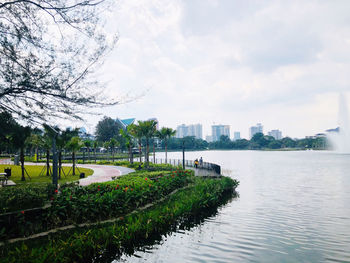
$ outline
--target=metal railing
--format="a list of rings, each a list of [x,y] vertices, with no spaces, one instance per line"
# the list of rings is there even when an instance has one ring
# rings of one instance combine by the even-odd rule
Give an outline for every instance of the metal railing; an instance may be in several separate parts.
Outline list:
[[[221,175],[221,166],[216,164],[207,162],[203,162],[202,164],[198,164],[196,168],[195,166],[195,162],[192,160],[185,160],[185,167],[192,168],[201,169],[211,171],[217,173],[215,174]],[[169,164],[175,166],[182,166],[183,164],[183,160],[181,159],[167,159],[167,162],[163,159],[156,158],[155,161],[150,155],[149,161],[150,163],[161,164]],[[146,158],[142,157],[142,161],[145,162],[145,159]],[[140,160],[136,158],[134,160],[136,161]]]

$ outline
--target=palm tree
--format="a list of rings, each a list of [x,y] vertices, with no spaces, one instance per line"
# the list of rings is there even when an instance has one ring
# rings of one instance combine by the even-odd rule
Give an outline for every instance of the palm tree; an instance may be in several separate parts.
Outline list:
[[[53,132],[49,127],[49,126],[44,125],[44,133],[42,137],[41,136],[42,141],[42,145],[45,150],[46,148],[46,168],[47,168],[46,172],[46,176],[50,176],[50,151],[52,144],[52,140]]]
[[[148,120],[150,121],[138,121],[138,125],[140,128],[142,136],[145,138],[146,144],[146,162],[147,168],[149,165],[149,140],[155,135],[156,131],[156,126],[157,122],[153,120]]]
[[[129,125],[126,130],[122,129],[120,129],[120,133],[125,140],[127,142],[125,143],[128,148],[129,154],[129,159],[130,163],[133,163],[133,152],[132,150],[134,142],[133,138],[130,132],[130,131]]]
[[[85,140],[84,143],[85,147],[87,147],[88,155],[88,159],[90,162],[90,149],[92,145],[92,141],[90,140]]]
[[[118,144],[117,140],[115,138],[111,138],[109,142],[109,145],[111,149],[112,153],[112,162],[114,162],[114,152],[115,148]]]
[[[165,163],[167,163],[167,145],[168,139],[176,134],[176,131],[170,128],[164,127],[159,131],[158,136],[159,138],[164,141],[165,147]]]
[[[67,144],[67,146],[72,152],[73,170],[73,175],[75,175],[75,169],[76,165],[75,164],[75,160],[76,152],[83,146],[83,142],[81,140],[78,136],[73,136]]]
[[[62,152],[67,145],[71,138],[78,135],[78,129],[72,130],[71,130],[67,128],[67,129],[61,132],[57,137],[56,142],[58,153],[58,178],[61,179],[62,163]]]
[[[128,126],[128,129],[131,135],[132,136],[138,140],[139,149],[139,153],[140,163],[142,162],[142,136],[143,136],[141,131],[140,126],[139,126],[135,124],[132,124]]]
[[[98,146],[98,141],[96,140],[94,141],[93,142],[94,153],[95,163],[97,162],[96,157],[96,150]]]
[[[29,136],[31,137],[28,137],[28,141],[31,145],[35,147],[35,161],[38,162],[38,151],[39,147],[42,145],[42,141],[41,137],[40,139],[41,135],[37,133],[33,133]]]

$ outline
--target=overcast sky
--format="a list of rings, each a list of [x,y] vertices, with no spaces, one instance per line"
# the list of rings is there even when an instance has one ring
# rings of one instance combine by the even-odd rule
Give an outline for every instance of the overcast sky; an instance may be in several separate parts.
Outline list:
[[[154,117],[158,118],[160,125],[174,128],[183,123],[188,124],[203,123],[203,135],[210,135],[212,124],[227,124],[231,126],[231,138],[234,131],[240,131],[242,137],[248,137],[248,128],[258,122],[263,124],[265,133],[273,128],[282,130],[283,136],[302,137],[320,132],[338,126],[338,97],[341,92],[349,97],[350,85],[350,1],[287,1],[181,0],[127,0],[116,2],[115,10],[108,15],[108,28],[117,29],[120,38],[115,50],[109,55],[99,74],[102,81],[108,80],[107,89],[114,96],[140,97],[130,103],[101,110],[104,115],[114,118],[134,118],[142,120]],[[91,132],[101,116],[87,118],[85,125]]]

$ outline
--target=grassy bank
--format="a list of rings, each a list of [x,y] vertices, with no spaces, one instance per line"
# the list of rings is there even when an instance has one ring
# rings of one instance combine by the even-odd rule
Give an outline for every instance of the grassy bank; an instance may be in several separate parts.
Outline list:
[[[11,176],[9,179],[20,185],[27,184],[38,183],[43,184],[52,183],[52,176],[46,176],[46,167],[43,172],[44,165],[25,165],[25,168],[30,177],[29,178],[25,172],[25,181],[21,181],[21,166],[15,165],[4,165],[0,164],[0,171],[3,172],[5,168],[11,168]],[[61,175],[61,179],[58,180],[59,184],[63,184],[63,183],[75,181],[79,179],[79,172],[85,173],[86,176],[93,175],[93,169],[81,168],[79,166],[79,171],[77,169],[75,177],[72,174],[71,167],[64,166]],[[69,170],[71,175],[68,175]],[[52,167],[50,167],[50,168],[52,172]]]
[[[0,214],[0,238],[4,240],[11,238],[22,237],[64,226],[89,222],[94,222],[117,217],[125,214],[137,208],[160,199],[176,189],[183,187],[193,182],[194,178],[193,171],[182,170],[172,171],[158,171],[152,172],[144,171],[140,171],[120,177],[116,180],[110,182],[93,184],[85,187],[72,184],[61,186],[59,192],[36,188],[28,187],[22,189],[16,188],[9,188],[1,189],[0,194],[0,203],[2,212],[15,211],[9,214]],[[18,207],[33,208],[45,203],[49,204],[45,208],[24,210],[20,211]]]
[[[121,253],[132,253],[134,249],[154,240],[154,236],[158,236],[166,233],[188,218],[210,208],[217,207],[221,202],[225,194],[232,194],[232,190],[237,186],[238,182],[226,177],[218,179],[209,179],[193,178],[192,183],[185,189],[181,190],[170,196],[164,201],[146,210],[120,217],[115,222],[95,227],[77,229],[77,230],[59,233],[40,239],[12,244],[8,244],[0,248],[0,252],[1,262],[106,262],[118,257]]]

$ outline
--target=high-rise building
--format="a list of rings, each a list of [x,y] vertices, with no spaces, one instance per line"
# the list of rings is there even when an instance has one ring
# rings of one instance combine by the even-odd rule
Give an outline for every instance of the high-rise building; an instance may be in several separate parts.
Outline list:
[[[183,124],[179,126],[178,126],[176,130],[176,137],[178,138],[182,138],[188,136],[193,136],[197,138],[198,139],[202,139],[202,125],[200,124],[195,124],[187,125]]]
[[[209,143],[213,141],[212,138],[212,136],[208,135],[207,135],[205,140]]]
[[[177,126],[176,133],[176,138],[182,138],[187,136],[188,132],[188,127],[184,124]]]
[[[283,139],[282,138],[282,132],[277,129],[278,130],[270,130],[272,131],[268,132],[268,135],[273,137],[277,140]]]
[[[221,136],[224,135],[229,137],[230,139],[230,126],[228,125],[212,125],[212,141],[219,141]]]
[[[236,131],[235,130],[233,139],[234,141],[237,140],[241,139],[240,134],[240,132]]]
[[[263,125],[262,127],[261,123],[257,123],[257,125],[255,126],[250,127],[249,131],[250,139],[257,133],[263,133]]]

